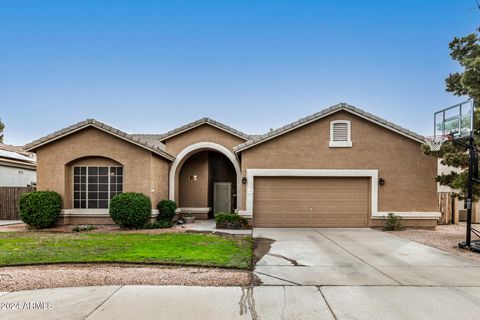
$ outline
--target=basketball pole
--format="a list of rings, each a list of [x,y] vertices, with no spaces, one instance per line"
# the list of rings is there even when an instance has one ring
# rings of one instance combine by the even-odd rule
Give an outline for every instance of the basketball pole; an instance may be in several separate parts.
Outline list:
[[[466,240],[466,248],[471,248],[472,211],[473,186],[473,181],[474,161],[475,157],[474,152],[475,152],[474,137],[474,131],[471,131],[469,139],[469,170],[468,174],[467,197],[467,217]],[[472,121],[473,123],[473,118]]]

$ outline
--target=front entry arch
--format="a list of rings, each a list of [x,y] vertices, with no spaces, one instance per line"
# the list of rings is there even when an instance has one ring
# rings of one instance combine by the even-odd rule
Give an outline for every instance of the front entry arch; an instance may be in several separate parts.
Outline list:
[[[171,167],[169,177],[169,199],[175,201],[177,196],[178,176],[181,169],[186,160],[192,155],[199,152],[209,150],[218,152],[222,154],[230,160],[236,172],[236,178],[237,184],[236,193],[237,199],[236,210],[239,210],[242,197],[242,177],[240,165],[234,153],[222,145],[210,142],[201,142],[189,146],[184,149],[178,154]]]

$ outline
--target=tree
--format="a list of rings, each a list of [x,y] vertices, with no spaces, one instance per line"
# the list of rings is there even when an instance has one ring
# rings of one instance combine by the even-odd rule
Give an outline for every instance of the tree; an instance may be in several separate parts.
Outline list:
[[[446,91],[452,93],[457,96],[467,96],[473,99],[475,104],[474,119],[474,128],[480,128],[480,111],[476,108],[480,101],[480,41],[478,34],[474,33],[461,38],[455,38],[450,42],[449,47],[451,51],[450,56],[459,63],[464,71],[450,74],[446,79]],[[442,185],[446,185],[457,191],[456,196],[462,199],[466,199],[466,191],[468,179],[468,155],[464,148],[450,141],[444,143],[439,151],[435,152],[430,150],[427,146],[423,146],[424,153],[441,159],[441,163],[448,166],[461,169],[459,172],[452,172],[437,176],[436,180]],[[480,198],[480,190],[479,186],[475,184],[473,189],[474,199],[477,200]],[[480,134],[476,131],[474,135],[476,146],[480,141]]]
[[[3,137],[4,137],[3,133],[5,126],[1,120],[0,118],[0,143],[3,143]]]

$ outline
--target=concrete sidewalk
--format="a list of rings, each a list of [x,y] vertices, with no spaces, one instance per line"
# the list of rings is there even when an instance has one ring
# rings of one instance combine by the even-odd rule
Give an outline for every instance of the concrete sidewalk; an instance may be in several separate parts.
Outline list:
[[[480,288],[373,286],[327,286],[323,287],[307,286],[268,286],[249,288],[227,287],[187,287],[112,286],[104,287],[49,289],[9,293],[0,296],[0,307],[24,306],[27,302],[31,308],[34,303],[43,302],[47,310],[5,310],[0,308],[0,319],[59,319],[63,320],[76,319],[101,320],[164,319],[291,319],[314,319],[333,320],[352,319],[379,320],[392,319],[396,320],[415,319],[429,320],[454,319],[476,319],[480,313]]]

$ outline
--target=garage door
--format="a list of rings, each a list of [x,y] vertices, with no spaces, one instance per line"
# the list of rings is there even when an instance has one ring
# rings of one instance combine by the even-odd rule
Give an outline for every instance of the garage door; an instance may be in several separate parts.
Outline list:
[[[255,227],[367,227],[369,219],[369,178],[339,178],[297,177],[256,177],[254,184],[254,210],[253,214]]]

